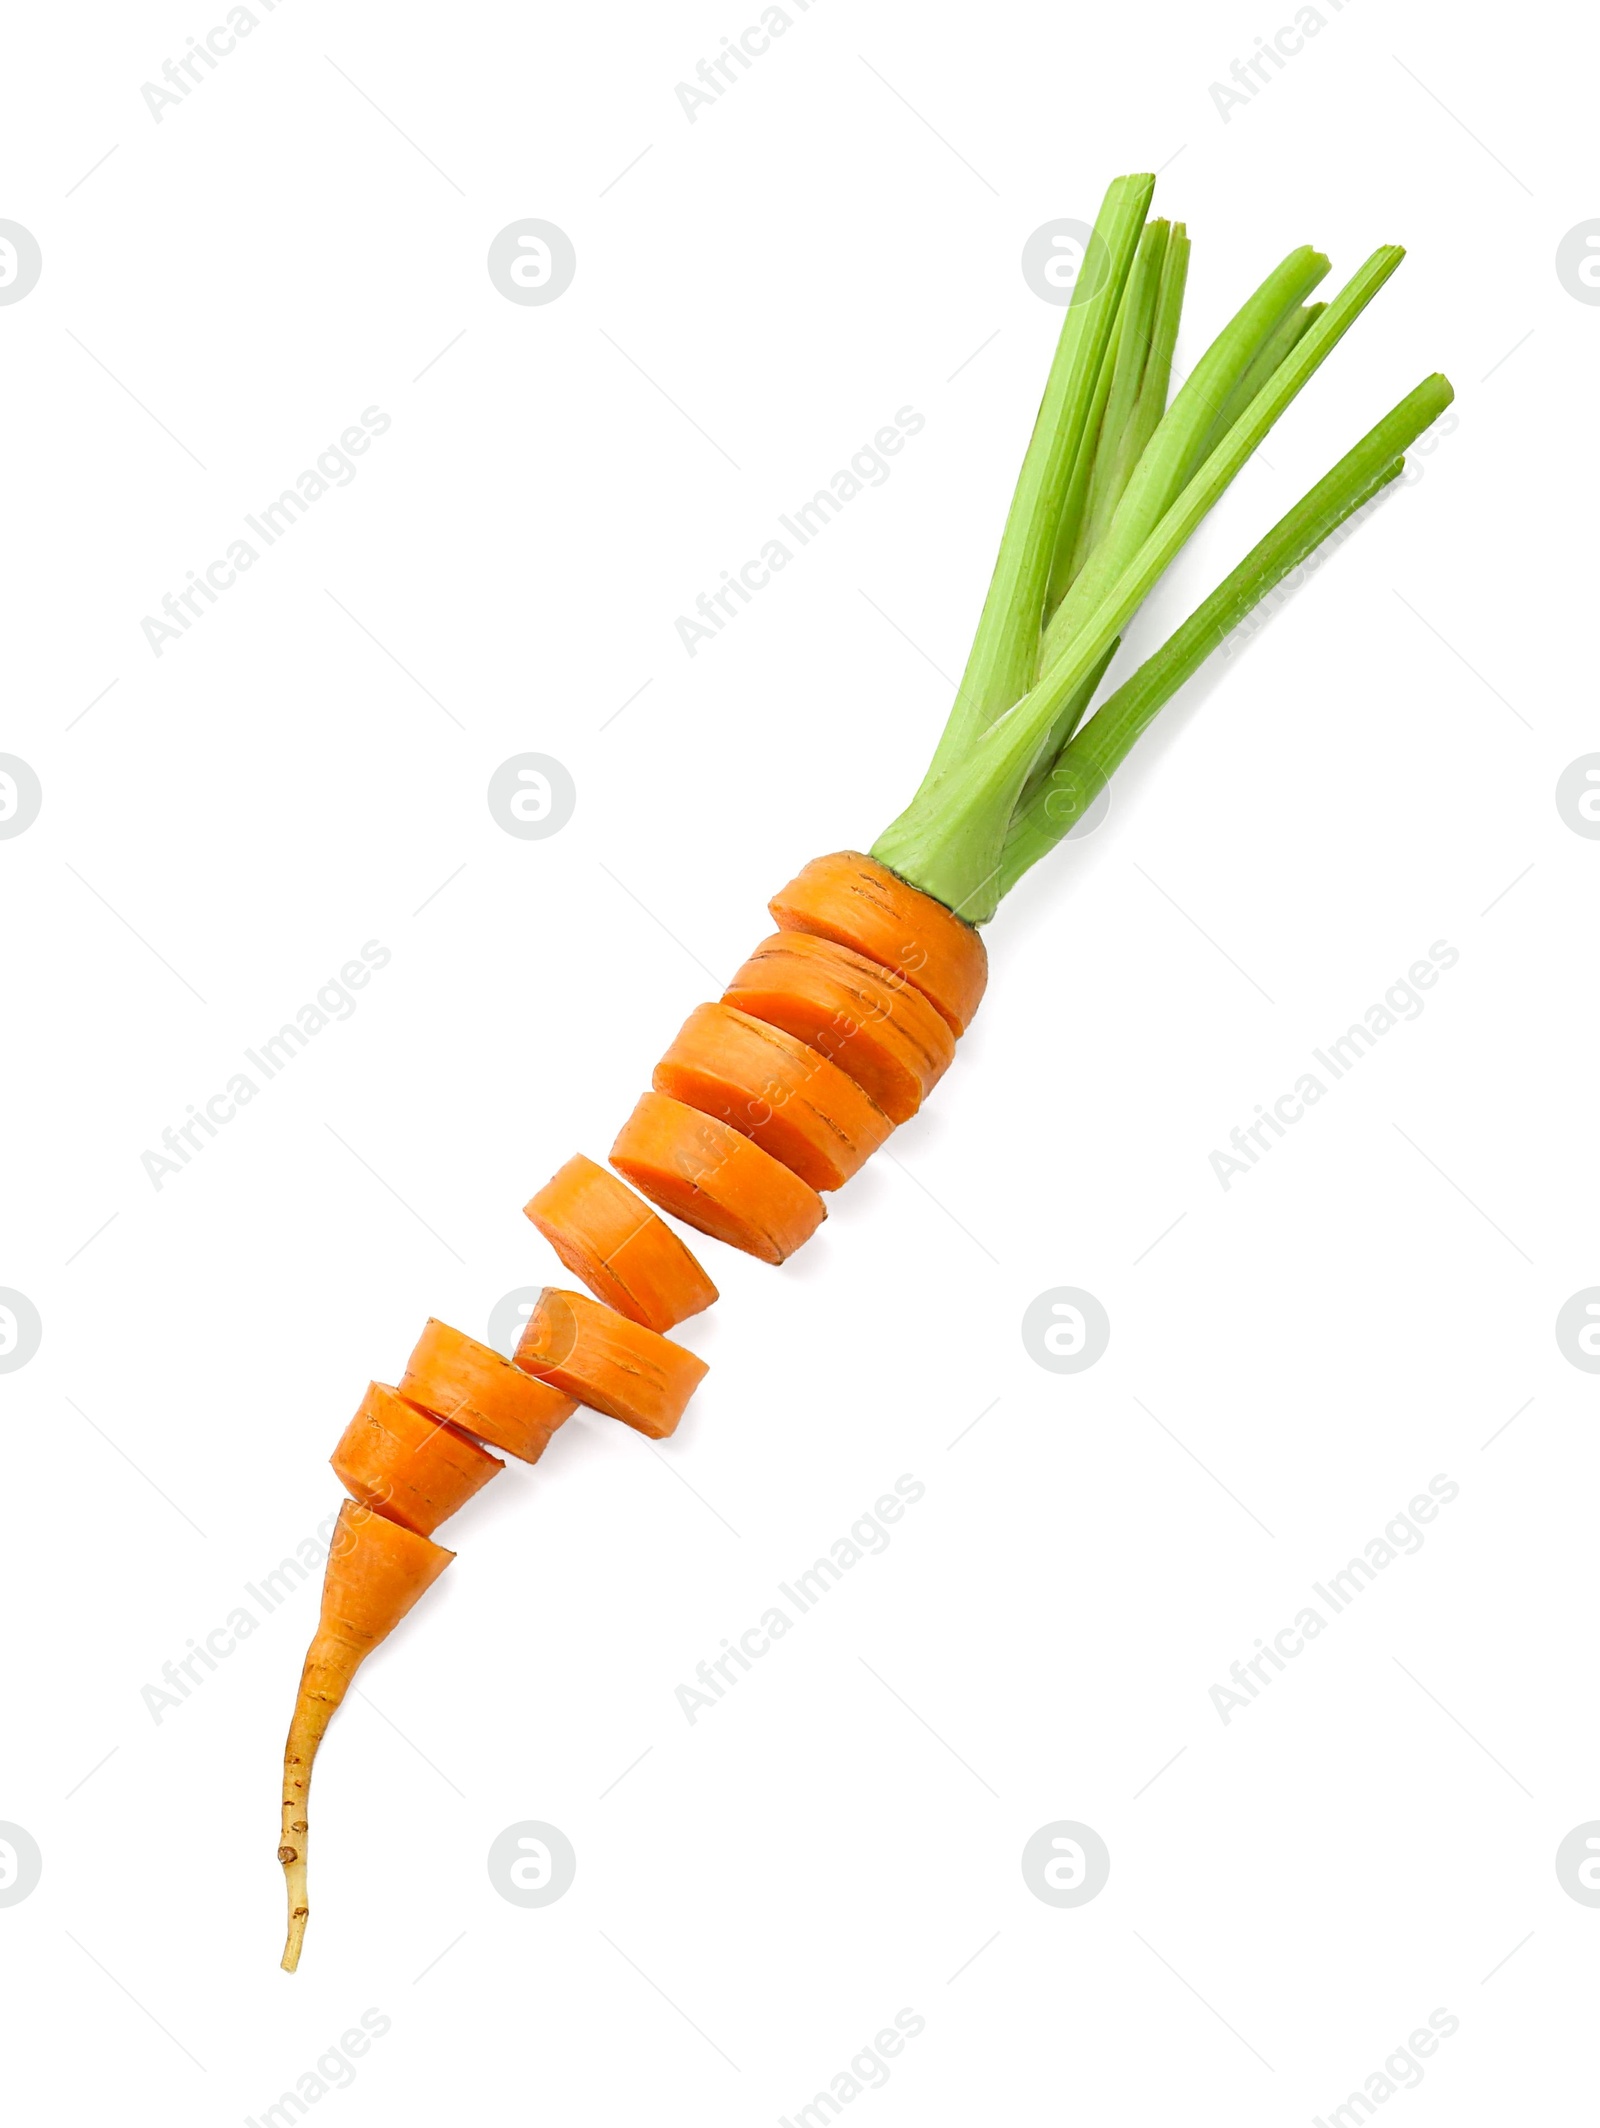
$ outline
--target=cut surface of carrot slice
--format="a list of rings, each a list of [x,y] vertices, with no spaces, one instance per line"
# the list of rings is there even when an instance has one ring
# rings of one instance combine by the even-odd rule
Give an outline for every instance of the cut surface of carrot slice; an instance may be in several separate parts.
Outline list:
[[[563,1265],[599,1299],[634,1322],[660,1333],[713,1304],[718,1290],[688,1248],[641,1198],[615,1176],[582,1155],[575,1155],[525,1205],[525,1214],[552,1246]]]
[[[655,1440],[674,1432],[691,1395],[708,1370],[696,1355],[595,1299],[563,1289],[547,1288],[538,1297],[516,1352],[516,1364],[590,1408],[617,1419]]]
[[[954,1058],[955,1036],[921,992],[855,950],[811,933],[778,932],[763,942],[733,977],[722,1001],[783,1030],[825,1055],[843,1069],[896,1124],[913,1115]]]
[[[734,1126],[817,1190],[837,1190],[880,1145],[893,1128],[888,1117],[848,1074],[792,1034],[724,1003],[701,1004],[691,1015],[654,1071],[654,1089]]]
[[[525,1373],[502,1355],[439,1320],[430,1318],[398,1384],[401,1396],[522,1461],[536,1462],[556,1429],[576,1408],[575,1401]]]
[[[805,1241],[827,1215],[821,1197],[780,1162],[730,1125],[662,1094],[651,1091],[642,1096],[611,1149],[611,1163],[651,1200],[697,1229],[772,1264],[781,1262]]]
[[[389,1385],[372,1383],[329,1461],[351,1497],[421,1536],[431,1537],[437,1526],[459,1509],[505,1465],[446,1421],[408,1401]]]
[[[915,889],[868,856],[858,852],[840,852],[812,860],[768,905],[780,929],[815,934],[849,947],[905,978],[928,999],[958,1036],[965,1031],[982,998],[988,979],[987,952],[979,932],[935,899]]]

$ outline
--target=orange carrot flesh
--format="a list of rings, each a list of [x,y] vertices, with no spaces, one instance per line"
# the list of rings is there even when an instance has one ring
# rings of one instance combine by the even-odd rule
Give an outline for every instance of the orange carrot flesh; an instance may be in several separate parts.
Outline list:
[[[288,1931],[281,1964],[286,1972],[297,1969],[308,1915],[307,1882],[308,1805],[313,1763],[328,1726],[366,1655],[392,1631],[456,1555],[426,1538],[348,1499],[342,1506],[329,1553],[318,1628],[307,1655],[286,1745],[279,1858],[284,1868],[288,1897]]]
[[[430,1319],[409,1360],[398,1387],[401,1396],[498,1449],[529,1463],[538,1460],[553,1433],[576,1408],[575,1401],[525,1373],[497,1352],[436,1319]]]
[[[955,1036],[921,992],[853,950],[811,933],[779,932],[762,943],[735,974],[722,1001],[781,1029],[827,1056],[845,1071],[896,1124],[913,1115],[954,1058]]]
[[[726,1123],[660,1093],[643,1094],[612,1148],[611,1163],[651,1200],[695,1228],[769,1263],[780,1263],[808,1239],[827,1214],[821,1197],[774,1157]]]
[[[816,1190],[837,1190],[877,1150],[892,1129],[891,1121],[844,1071],[793,1035],[726,1004],[705,1004],[695,1009],[654,1071],[655,1090],[726,1122],[766,1150]]]
[[[599,1299],[630,1320],[661,1334],[717,1301],[717,1289],[688,1248],[631,1189],[594,1162],[579,1154],[568,1161],[525,1205],[525,1214],[550,1243],[563,1265]]]
[[[964,1033],[983,996],[988,976],[987,952],[979,932],[939,902],[913,888],[870,857],[857,852],[842,852],[812,860],[768,905],[781,930],[814,934],[848,947],[907,980],[932,1003],[956,1035]]]
[[[579,1400],[583,1405],[619,1420],[655,1440],[673,1433],[693,1392],[708,1370],[698,1356],[592,1298],[562,1289],[544,1289],[535,1304],[515,1356],[517,1365]]]
[[[438,1525],[456,1512],[505,1465],[470,1437],[404,1398],[389,1385],[372,1383],[329,1461],[351,1497],[421,1536],[431,1536]]]

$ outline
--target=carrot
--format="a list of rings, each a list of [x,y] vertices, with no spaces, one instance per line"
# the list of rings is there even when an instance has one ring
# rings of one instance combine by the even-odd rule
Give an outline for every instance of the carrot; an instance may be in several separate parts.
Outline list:
[[[820,1197],[773,1156],[720,1120],[700,1113],[676,1100],[652,1091],[642,1096],[611,1149],[611,1163],[651,1200],[699,1230],[772,1264],[780,1263],[807,1240],[827,1214]]]
[[[722,1000],[758,1019],[782,1028],[839,1065],[896,1124],[913,1115],[952,1061],[956,1042],[950,1028],[918,990],[852,949],[806,932],[779,932],[763,942],[735,974]]]
[[[856,852],[842,852],[813,860],[767,904],[780,930],[814,934],[848,947],[905,978],[929,1000],[958,1037],[965,1032],[983,996],[988,977],[988,955],[979,932],[940,903],[913,888],[871,858]]]
[[[734,1126],[817,1190],[837,1190],[884,1141],[892,1128],[889,1119],[845,1072],[794,1036],[726,1004],[704,1004],[691,1014],[653,1074],[654,1089]]]
[[[537,1461],[555,1430],[576,1408],[575,1401],[527,1375],[498,1353],[436,1319],[430,1318],[401,1377],[398,1393],[426,1411],[451,1422],[490,1445],[526,1462]]]
[[[466,1434],[404,1398],[388,1385],[372,1383],[329,1461],[352,1497],[421,1536],[431,1536],[439,1524],[457,1511],[505,1465]]]
[[[701,1359],[654,1331],[633,1322],[601,1302],[567,1290],[545,1288],[538,1297],[515,1355],[516,1364],[584,1404],[659,1440],[673,1433],[693,1392],[708,1371]]]
[[[1452,401],[1448,379],[1426,377],[1311,488],[1150,657],[1103,695],[1101,686],[1140,607],[1249,458],[1401,262],[1399,246],[1380,246],[1328,303],[1307,303],[1329,263],[1307,245],[1283,258],[1171,391],[1191,250],[1183,224],[1147,219],[1155,178],[1138,173],[1112,181],[1089,242],[1096,270],[1076,278],[961,683],[920,785],[866,853],[841,851],[811,861],[768,904],[779,930],[753,950],[722,997],[690,1015],[614,1143],[610,1164],[666,1214],[768,1263],[782,1263],[827,1216],[820,1189],[837,1189],[933,1091],[986,990],[987,954],[979,932],[1017,882],[1073,829],[1164,706],[1266,596],[1402,473],[1406,451]],[[716,1298],[715,1286],[669,1228],[594,1162],[575,1156],[533,1197],[526,1214],[595,1298],[556,1288],[543,1292],[513,1364],[440,1322],[430,1322],[396,1391],[376,1387],[334,1458],[341,1475],[383,1512],[362,1522],[364,1554],[329,1566],[329,1590],[289,1743],[282,1856],[290,1877],[290,1967],[305,1923],[303,1797],[317,1740],[356,1663],[450,1557],[421,1533],[468,1496],[476,1466],[447,1428],[405,1455],[410,1404],[531,1462],[579,1399],[657,1437],[670,1432],[705,1369],[663,1334]],[[716,841],[704,825],[688,861]]]
[[[566,1162],[524,1207],[526,1215],[550,1243],[560,1261],[600,1299],[632,1321],[662,1334],[717,1300],[717,1289],[689,1250],[647,1204],[599,1165],[579,1154]]]
[[[285,1748],[280,1859],[284,1869],[288,1896],[288,1932],[281,1963],[284,1971],[297,1970],[307,1919],[307,1815],[313,1763],[332,1716],[345,1697],[359,1664],[398,1624],[456,1555],[364,1506],[347,1500],[340,1509],[326,1569],[319,1625],[307,1656]]]

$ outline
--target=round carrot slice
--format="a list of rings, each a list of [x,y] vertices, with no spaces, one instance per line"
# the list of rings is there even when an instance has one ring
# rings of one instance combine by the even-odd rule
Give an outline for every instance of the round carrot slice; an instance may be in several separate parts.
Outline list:
[[[399,1382],[399,1395],[522,1461],[536,1462],[556,1429],[576,1408],[575,1401],[525,1373],[497,1352],[436,1319],[430,1318]]]
[[[430,1537],[437,1526],[462,1506],[505,1465],[446,1421],[405,1400],[394,1388],[373,1382],[329,1461],[351,1496],[420,1536]]]
[[[794,1036],[726,1004],[702,1004],[690,1017],[653,1073],[655,1089],[734,1126],[817,1190],[837,1190],[880,1145],[893,1129],[889,1119],[844,1071]]]
[[[516,1364],[590,1408],[622,1421],[655,1440],[674,1432],[691,1395],[708,1370],[696,1355],[600,1302],[575,1292],[546,1288],[538,1297],[515,1355]]]
[[[615,1177],[583,1155],[575,1155],[541,1188],[523,1209],[552,1246],[563,1265],[604,1302],[632,1321],[660,1333],[709,1306],[718,1298],[717,1289],[687,1247],[642,1200]]]
[[[735,974],[722,1001],[785,1031],[837,1063],[896,1124],[914,1114],[955,1056],[955,1036],[922,993],[853,949],[813,934],[788,930],[766,939]]]
[[[827,1214],[820,1196],[778,1160],[727,1124],[661,1093],[643,1094],[611,1149],[611,1163],[657,1205],[699,1230],[770,1263],[779,1263],[806,1241]]]
[[[931,1002],[957,1035],[964,1033],[984,993],[988,976],[987,953],[979,932],[938,901],[912,887],[871,858],[857,852],[841,852],[812,860],[768,905],[781,930],[815,934],[848,947],[906,979]]]

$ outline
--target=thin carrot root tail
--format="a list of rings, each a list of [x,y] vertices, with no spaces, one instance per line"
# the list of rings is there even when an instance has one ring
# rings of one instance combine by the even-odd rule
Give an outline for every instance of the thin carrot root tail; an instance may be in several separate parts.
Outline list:
[[[297,1970],[308,1916],[307,1844],[309,1792],[314,1761],[331,1719],[346,1692],[364,1651],[343,1647],[319,1630],[306,1657],[294,1715],[285,1749],[280,1857],[285,1873],[288,1902],[288,1932],[281,1965],[284,1971]]]
[[[308,1911],[305,1884],[306,1872],[303,1860],[289,1868],[290,1886],[290,1916],[288,1936],[280,1963],[280,1969],[291,1973],[297,1970],[303,1944]]]
[[[307,1865],[309,1798],[313,1764],[330,1722],[366,1655],[387,1636],[456,1555],[367,1507],[348,1500],[342,1506],[329,1554],[319,1625],[307,1655],[285,1749],[279,1858],[287,1880],[288,1924],[281,1969],[292,1973],[299,1965],[309,1911]]]

